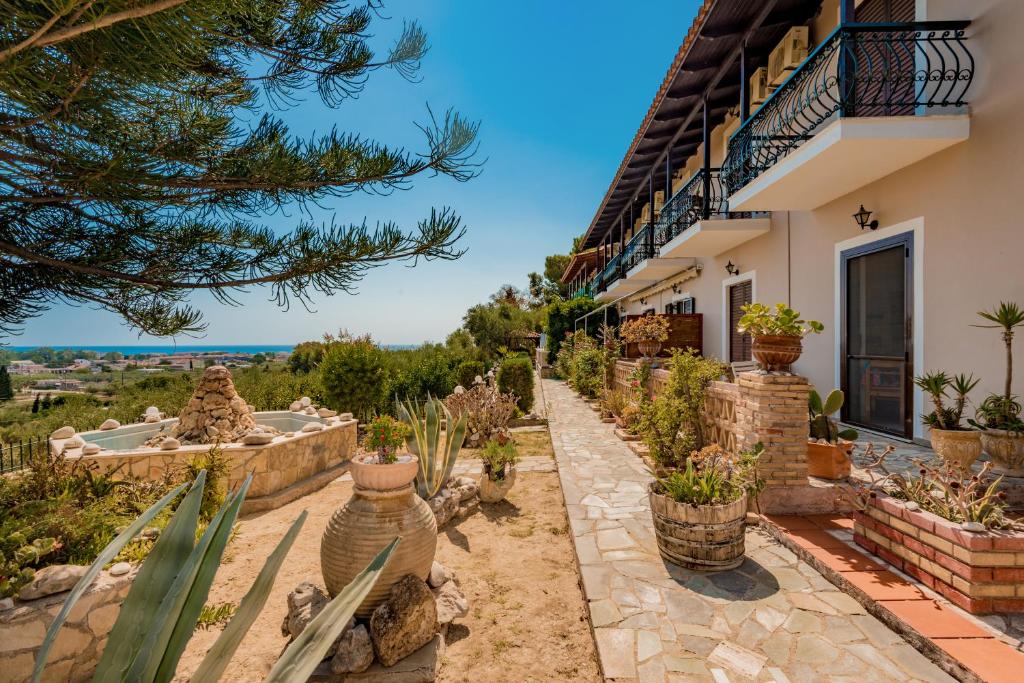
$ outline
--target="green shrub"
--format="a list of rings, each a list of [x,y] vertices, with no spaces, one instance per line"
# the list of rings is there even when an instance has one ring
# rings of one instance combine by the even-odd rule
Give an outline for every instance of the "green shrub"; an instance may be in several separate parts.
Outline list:
[[[586,297],[554,302],[547,307],[546,314],[545,331],[547,335],[547,341],[548,363],[554,363],[567,334],[573,333],[575,329],[575,320],[598,308],[598,303],[591,299]],[[584,331],[590,336],[596,336],[605,316],[601,313],[587,318]],[[609,324],[614,325],[618,324],[618,312],[613,308],[609,308],[607,312]]]
[[[596,398],[602,393],[604,385],[604,355],[601,350],[595,347],[588,347],[577,350],[574,357],[571,378],[571,383],[573,387],[587,398]]]
[[[672,356],[667,363],[669,378],[665,388],[653,401],[645,401],[642,406],[639,429],[654,458],[663,466],[681,467],[691,451],[707,446],[706,429],[703,420],[706,392],[710,383],[720,378],[727,367],[716,359],[700,357],[694,349],[681,350],[673,349]]]
[[[455,371],[457,384],[467,389],[472,387],[476,377],[482,377],[486,371],[483,361],[465,360],[458,365]]]
[[[381,348],[368,337],[339,340],[331,344],[325,353],[320,365],[321,379],[328,404],[335,410],[354,413],[361,421],[366,421],[386,407],[389,402],[388,392],[392,375],[387,351]]]
[[[392,361],[406,366],[394,371],[389,392],[389,404],[396,400],[424,400],[428,397],[444,397],[450,394],[455,386],[456,382],[452,359],[449,353],[442,348],[431,345],[412,351],[413,355],[406,358],[401,357],[411,352],[392,352]]]
[[[517,406],[522,412],[527,413],[532,409],[534,402],[534,376],[533,365],[527,357],[513,357],[503,360],[497,374],[497,382],[499,390],[503,393],[513,393],[517,398]]]

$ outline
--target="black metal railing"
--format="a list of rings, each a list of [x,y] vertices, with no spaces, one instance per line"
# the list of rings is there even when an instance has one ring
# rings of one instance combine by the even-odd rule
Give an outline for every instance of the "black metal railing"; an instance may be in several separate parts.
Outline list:
[[[713,218],[726,218],[727,206],[724,189],[719,168],[712,168],[708,174],[709,180],[705,183],[705,169],[699,170],[663,207],[655,227],[654,242],[656,248],[663,246],[704,217]],[[707,202],[704,193],[708,193]]]
[[[596,284],[598,277],[595,275],[586,281],[576,289],[572,296],[574,298],[581,298],[588,297],[592,298],[595,294]]]
[[[595,280],[597,287],[596,291],[601,292],[607,290],[608,286],[620,278],[622,274],[620,266],[621,260],[621,254],[616,254],[607,264]]]
[[[622,253],[622,272],[627,273],[633,268],[642,262],[654,256],[654,248],[649,236],[652,228],[650,223],[645,223],[633,236],[625,246]]]
[[[882,24],[849,24],[838,26],[732,136],[722,172],[727,193],[734,193],[771,167],[818,132],[836,117],[895,116],[921,115],[936,107],[960,107],[966,104],[966,95],[974,74],[974,59],[964,42],[968,21],[944,21]]]
[[[18,471],[28,466],[34,456],[43,453],[48,446],[47,439],[29,439],[31,440],[7,444],[0,444],[0,475],[10,472]]]

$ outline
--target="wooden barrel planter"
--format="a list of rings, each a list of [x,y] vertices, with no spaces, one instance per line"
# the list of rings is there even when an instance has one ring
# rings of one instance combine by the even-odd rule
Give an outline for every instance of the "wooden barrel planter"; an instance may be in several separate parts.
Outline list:
[[[721,571],[738,567],[744,560],[744,531],[747,508],[747,495],[725,505],[694,505],[679,503],[655,490],[654,482],[648,490],[657,541],[662,558],[671,563],[685,568],[704,571]]]

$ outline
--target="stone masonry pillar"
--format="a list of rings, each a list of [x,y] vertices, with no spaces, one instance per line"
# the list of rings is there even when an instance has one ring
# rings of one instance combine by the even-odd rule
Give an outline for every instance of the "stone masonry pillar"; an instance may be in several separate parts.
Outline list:
[[[736,406],[737,448],[745,451],[759,442],[765,447],[758,466],[759,476],[767,483],[758,498],[760,512],[771,514],[800,514],[834,512],[844,507],[840,486],[808,478],[807,447],[809,433],[808,402],[811,386],[805,377],[790,373],[758,370],[738,374],[739,393]]]

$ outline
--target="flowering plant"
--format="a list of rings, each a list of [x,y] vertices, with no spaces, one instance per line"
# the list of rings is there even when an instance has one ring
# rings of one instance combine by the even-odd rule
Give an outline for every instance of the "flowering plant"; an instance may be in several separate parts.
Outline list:
[[[403,423],[389,416],[381,416],[374,419],[367,427],[364,445],[368,450],[376,451],[379,464],[390,464],[397,461],[396,451],[405,444],[405,439],[409,428]]]
[[[757,475],[757,462],[763,451],[763,444],[757,443],[751,449],[736,456],[730,455],[717,444],[710,445],[698,451],[693,451],[687,461],[684,469],[675,470],[666,476],[656,479],[655,491],[673,498],[676,502],[694,505],[721,505],[737,501],[746,493],[756,494],[765,483]]]
[[[622,324],[620,331],[621,338],[627,342],[633,343],[652,342],[664,342],[668,340],[670,327],[668,318],[662,315],[647,315],[629,320]]]

